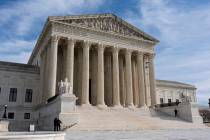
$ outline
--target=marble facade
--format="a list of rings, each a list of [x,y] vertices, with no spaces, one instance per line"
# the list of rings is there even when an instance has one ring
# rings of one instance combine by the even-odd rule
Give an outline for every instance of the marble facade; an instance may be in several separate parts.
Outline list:
[[[41,70],[41,83],[43,83],[41,89],[44,101],[54,96],[59,92],[56,86],[58,81],[68,78],[73,88],[74,94],[79,98],[77,102],[78,105],[82,105],[89,106],[90,104],[98,106],[120,106],[131,107],[136,106],[138,107],[155,105],[156,103],[154,64],[154,47],[159,41],[131,25],[112,14],[102,14],[100,15],[86,15],[78,16],[56,17],[49,17],[47,22],[34,50],[28,63],[33,65],[39,63]]]

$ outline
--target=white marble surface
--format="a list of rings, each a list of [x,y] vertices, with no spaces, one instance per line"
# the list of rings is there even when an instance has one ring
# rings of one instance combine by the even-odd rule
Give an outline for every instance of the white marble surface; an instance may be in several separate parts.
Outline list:
[[[208,140],[210,137],[210,129],[186,129],[182,130],[182,129],[177,130],[171,129],[169,130],[152,130],[132,131],[71,131],[67,132],[66,137],[65,135],[65,140]]]
[[[4,132],[0,133],[0,140],[64,140],[65,133],[63,132],[55,132],[51,131],[50,133],[50,131],[46,132],[42,131],[43,132]]]

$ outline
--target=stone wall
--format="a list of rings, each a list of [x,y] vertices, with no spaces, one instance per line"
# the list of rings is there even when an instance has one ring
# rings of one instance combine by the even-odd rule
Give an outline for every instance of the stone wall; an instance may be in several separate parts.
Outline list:
[[[177,109],[178,113],[178,118],[180,118],[186,121],[192,122],[195,123],[202,124],[203,122],[201,116],[200,116],[198,111],[198,107],[197,103],[193,102],[185,102],[181,103],[177,106],[172,106],[166,107],[156,108],[156,110],[168,115],[173,116],[175,116],[174,110]]]
[[[76,99],[74,95],[70,96],[58,96],[52,101],[48,103],[38,107],[35,112],[37,116],[37,121],[38,119],[36,126],[36,130],[48,130],[46,131],[53,130],[54,128],[54,120],[56,117],[60,119],[62,122],[62,129],[65,129],[74,125],[79,122],[79,115],[76,111],[75,105]]]

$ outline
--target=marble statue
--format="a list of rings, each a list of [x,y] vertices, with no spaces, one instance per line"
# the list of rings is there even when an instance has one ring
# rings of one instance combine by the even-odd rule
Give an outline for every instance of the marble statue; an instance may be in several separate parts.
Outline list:
[[[69,83],[67,78],[66,77],[64,81],[61,80],[58,84],[59,88],[59,94],[72,94],[72,88],[70,82]]]

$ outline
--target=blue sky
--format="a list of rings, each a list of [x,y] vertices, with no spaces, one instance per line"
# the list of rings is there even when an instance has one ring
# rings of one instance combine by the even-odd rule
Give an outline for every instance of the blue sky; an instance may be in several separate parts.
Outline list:
[[[207,105],[208,99],[210,96],[210,13],[210,0],[129,0],[0,0],[0,61],[8,61],[26,63],[30,55],[36,41],[42,29],[48,15],[68,15],[94,13],[113,13],[141,29],[157,38],[160,42],[156,47],[156,58],[155,62],[156,66],[156,76],[158,79],[173,80],[184,82],[195,85],[198,88],[197,91],[198,102],[203,105]]]

